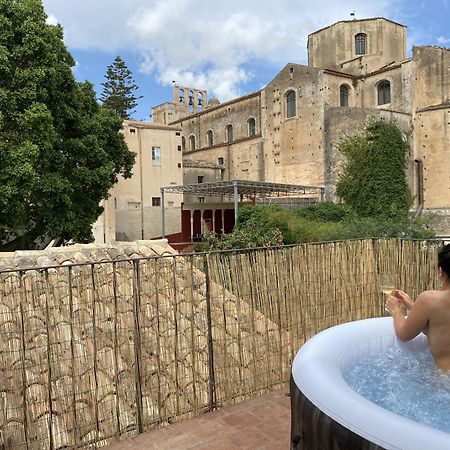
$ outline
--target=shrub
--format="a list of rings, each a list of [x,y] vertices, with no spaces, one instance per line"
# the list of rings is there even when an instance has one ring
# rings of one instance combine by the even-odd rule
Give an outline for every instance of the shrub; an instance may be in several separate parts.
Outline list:
[[[355,214],[351,208],[347,205],[330,202],[322,202],[315,205],[297,208],[295,211],[296,216],[309,220],[315,221],[332,222],[340,222],[354,218]]]
[[[378,218],[360,218],[348,222],[342,223],[342,228],[334,230],[328,233],[324,233],[321,240],[327,241],[351,239],[364,238],[389,238],[418,239],[431,239],[435,237],[434,232],[428,228],[426,222],[415,220],[411,220],[408,218],[401,220],[386,220]]]

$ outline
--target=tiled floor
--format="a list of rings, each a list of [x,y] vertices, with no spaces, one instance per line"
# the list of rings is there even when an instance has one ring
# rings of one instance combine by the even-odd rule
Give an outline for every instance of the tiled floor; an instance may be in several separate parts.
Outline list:
[[[148,432],[131,439],[125,440],[109,446],[106,450],[128,450],[132,449],[153,450],[195,450],[231,450],[240,449],[263,450],[288,450],[290,442],[290,400],[287,388],[235,405],[229,406],[193,419],[187,420],[159,429]]]

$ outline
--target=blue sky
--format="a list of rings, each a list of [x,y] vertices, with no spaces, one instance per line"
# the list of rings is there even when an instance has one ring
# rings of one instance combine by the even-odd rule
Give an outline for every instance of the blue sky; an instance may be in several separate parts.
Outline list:
[[[358,2],[343,0],[317,0],[313,2],[302,0],[161,0],[43,0],[50,23],[60,23],[64,29],[66,45],[77,62],[74,73],[78,80],[92,82],[100,96],[107,66],[120,54],[132,71],[142,97],[134,115],[137,120],[149,120],[151,107],[172,99],[171,80],[181,85],[208,90],[208,97],[216,96],[223,101],[258,90],[267,83],[289,62],[307,64],[306,42],[309,33],[340,20],[348,20],[353,10],[359,19],[382,16],[408,26],[408,54],[413,45],[435,45],[450,47],[450,0],[419,1],[415,0],[367,0]]]

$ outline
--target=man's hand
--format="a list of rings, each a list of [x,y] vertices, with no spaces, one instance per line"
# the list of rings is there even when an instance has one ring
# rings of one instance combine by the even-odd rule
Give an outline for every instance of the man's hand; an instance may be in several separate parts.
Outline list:
[[[400,290],[396,290],[391,294],[396,298],[400,301],[400,302],[406,306],[407,310],[411,310],[412,306],[413,308],[414,303],[411,298],[408,294]]]
[[[393,295],[387,295],[386,297],[385,306],[387,311],[393,316],[398,313],[401,313],[403,316],[402,308],[401,306],[403,302]]]

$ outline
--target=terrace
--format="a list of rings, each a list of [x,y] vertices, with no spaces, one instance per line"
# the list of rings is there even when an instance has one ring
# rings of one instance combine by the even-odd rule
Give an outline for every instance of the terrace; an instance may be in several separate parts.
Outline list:
[[[268,432],[286,448],[289,438],[288,386],[292,358],[303,343],[319,331],[342,322],[384,315],[378,273],[389,271],[396,274],[398,284],[413,295],[439,284],[434,269],[437,242],[386,240],[358,240],[206,254],[176,255],[167,248],[140,241],[120,252],[115,248],[98,248],[88,256],[83,256],[81,246],[75,249],[71,258],[62,254],[53,266],[50,259],[35,259],[23,254],[22,268],[0,269],[0,384],[2,407],[0,411],[1,449],[62,448],[88,448],[112,445],[112,449],[139,448],[163,441],[175,448],[209,448],[219,440],[222,448],[260,448],[258,439],[266,437],[265,446],[270,443]]]

